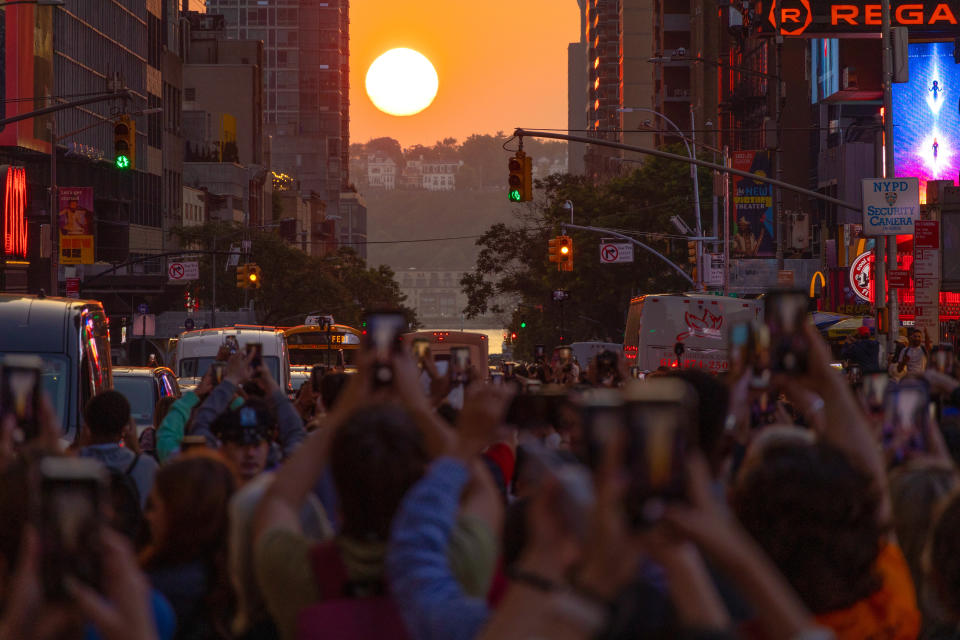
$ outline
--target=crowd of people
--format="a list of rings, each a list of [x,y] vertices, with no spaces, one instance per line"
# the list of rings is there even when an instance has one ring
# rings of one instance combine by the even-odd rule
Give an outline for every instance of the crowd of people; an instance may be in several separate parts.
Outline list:
[[[617,354],[606,351],[582,366],[561,355],[489,374],[484,366],[441,374],[428,349],[418,358],[405,348],[363,352],[354,375],[331,370],[290,399],[252,353],[220,353],[222,374],[213,366],[193,392],[158,404],[153,426],[138,437],[126,398],[114,390],[89,399],[81,435],[65,449],[50,403],[42,405],[39,432],[26,439],[11,416],[0,427],[0,640],[78,638],[161,640],[375,638],[414,640],[721,638],[912,640],[960,638],[960,372],[951,358],[935,357],[917,339],[884,368],[871,365],[872,344],[849,349],[850,362],[862,357],[860,376],[846,376],[831,365],[830,349],[812,326],[804,326],[802,368],[760,371],[746,359],[723,377],[677,367],[635,376]],[[80,510],[85,484],[63,472],[67,460],[102,469],[94,514]]]

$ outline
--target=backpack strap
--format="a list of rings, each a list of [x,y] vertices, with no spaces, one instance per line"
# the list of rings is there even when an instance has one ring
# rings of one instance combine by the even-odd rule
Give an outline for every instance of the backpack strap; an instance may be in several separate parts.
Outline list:
[[[314,575],[322,600],[329,600],[344,597],[345,588],[349,578],[346,567],[340,555],[340,551],[333,539],[315,545],[311,551],[311,561]]]
[[[140,458],[141,453],[136,453],[134,458],[124,473],[125,476],[129,476],[133,470],[136,466]]]

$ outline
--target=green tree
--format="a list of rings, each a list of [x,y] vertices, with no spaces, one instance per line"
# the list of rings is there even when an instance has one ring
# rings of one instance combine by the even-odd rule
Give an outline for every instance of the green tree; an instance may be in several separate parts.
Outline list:
[[[228,251],[231,244],[238,244],[243,238],[251,241],[250,257],[262,270],[261,289],[239,289],[236,285],[236,269],[226,267],[227,256],[204,254],[199,258],[201,275],[194,291],[204,307],[212,304],[212,279],[214,272],[217,280],[217,308],[222,309],[237,309],[247,300],[254,300],[259,321],[269,324],[294,324],[302,321],[308,312],[317,311],[333,314],[337,321],[357,326],[364,312],[373,309],[390,308],[403,310],[412,324],[416,322],[414,311],[402,305],[405,300],[391,270],[384,266],[370,268],[352,249],[342,249],[326,257],[310,256],[286,244],[276,233],[249,229],[233,223],[211,222],[201,226],[178,228],[173,231],[185,246],[196,246],[203,250]],[[211,270],[216,259],[216,271]]]
[[[575,224],[608,228],[633,235],[680,265],[686,267],[687,243],[669,223],[670,216],[679,215],[693,226],[692,188],[687,164],[653,158],[626,176],[596,186],[583,177],[553,175],[538,184],[546,192],[546,204],[521,206],[516,224],[495,224],[476,242],[481,247],[474,270],[460,281],[469,300],[465,312],[469,318],[491,311],[509,316],[509,329],[519,334],[514,350],[518,357],[531,357],[534,344],[557,344],[562,334],[565,342],[594,339],[617,342],[622,340],[630,297],[646,293],[688,291],[689,282],[656,256],[636,246],[633,264],[600,265],[598,253],[601,234],[568,230],[574,241],[574,272],[560,272],[547,259],[548,239],[559,234],[561,223],[570,220],[570,211],[563,206],[567,199],[573,203]],[[702,201],[708,203],[712,184],[708,174],[700,180]],[[570,297],[562,304],[553,300],[553,290],[565,290]],[[510,301],[498,307],[498,300]]]

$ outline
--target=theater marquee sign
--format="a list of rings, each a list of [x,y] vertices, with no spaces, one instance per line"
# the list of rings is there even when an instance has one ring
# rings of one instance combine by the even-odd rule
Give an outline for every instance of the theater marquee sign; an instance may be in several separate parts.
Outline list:
[[[882,18],[880,0],[851,1],[835,0],[768,0],[755,3],[754,10],[760,24],[760,31],[772,34],[779,30],[783,36],[810,37],[825,35],[839,36],[844,34],[879,35]],[[960,0],[942,1],[891,0],[891,25],[910,27],[911,33],[957,33],[960,15]]]

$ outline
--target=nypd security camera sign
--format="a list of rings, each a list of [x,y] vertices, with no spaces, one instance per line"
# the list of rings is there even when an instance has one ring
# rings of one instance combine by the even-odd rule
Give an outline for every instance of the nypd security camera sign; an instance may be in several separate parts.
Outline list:
[[[912,235],[914,231],[914,221],[920,217],[919,200],[919,180],[914,176],[904,178],[880,179],[862,179],[863,211],[863,232],[865,236],[902,235]]]

